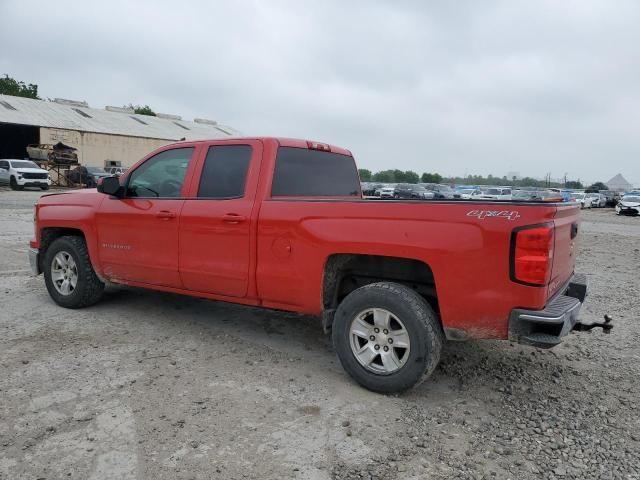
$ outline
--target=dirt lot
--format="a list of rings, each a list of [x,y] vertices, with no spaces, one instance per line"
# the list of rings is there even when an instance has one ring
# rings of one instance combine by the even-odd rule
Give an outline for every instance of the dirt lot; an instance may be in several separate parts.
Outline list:
[[[584,212],[578,270],[588,273],[592,290],[583,312],[584,320],[599,320],[605,312],[614,316],[616,327],[611,335],[592,333],[573,334],[552,352],[500,342],[448,343],[441,364],[430,381],[403,396],[384,396],[367,392],[354,384],[341,368],[317,320],[165,294],[122,288],[110,289],[101,304],[76,312],[57,307],[49,298],[41,277],[30,276],[25,252],[32,229],[32,204],[41,193],[2,190],[0,197],[0,479],[202,479],[459,478],[640,479],[640,336],[637,329],[640,321],[640,218],[617,218],[610,209]]]

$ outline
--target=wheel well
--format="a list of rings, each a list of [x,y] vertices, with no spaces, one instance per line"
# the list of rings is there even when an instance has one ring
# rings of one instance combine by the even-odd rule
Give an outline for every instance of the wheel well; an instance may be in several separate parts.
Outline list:
[[[335,310],[342,300],[354,290],[368,284],[386,281],[398,283],[413,289],[423,297],[439,316],[439,309],[434,276],[430,267],[424,262],[413,259],[372,255],[346,254],[337,254],[329,257],[325,266],[323,285],[323,322],[325,329],[330,328]]]
[[[53,241],[58,238],[64,236],[79,236],[84,238],[84,234],[81,230],[72,228],[52,227],[42,229],[40,243],[39,254],[40,262],[44,259],[47,250]],[[41,269],[42,271],[42,265],[40,265]]]

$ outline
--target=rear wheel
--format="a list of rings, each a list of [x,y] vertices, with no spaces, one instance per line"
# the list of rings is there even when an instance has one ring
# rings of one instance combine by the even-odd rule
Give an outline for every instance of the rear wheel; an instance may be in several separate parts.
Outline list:
[[[384,282],[367,285],[350,293],[338,307],[333,324],[333,343],[343,367],[361,386],[373,391],[383,393],[395,393],[407,390],[428,377],[438,364],[443,341],[443,337],[437,317],[427,302],[414,291],[400,284]]]
[[[45,254],[43,267],[46,287],[51,297],[58,305],[68,308],[80,308],[92,305],[100,300],[105,286],[96,275],[92,267],[85,241],[82,237],[74,236],[65,236],[57,239],[50,245]]]

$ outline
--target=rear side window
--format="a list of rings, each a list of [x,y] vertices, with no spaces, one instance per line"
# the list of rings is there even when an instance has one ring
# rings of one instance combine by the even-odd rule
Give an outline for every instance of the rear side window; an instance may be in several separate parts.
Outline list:
[[[358,196],[360,192],[359,179],[353,157],[330,152],[300,148],[286,147],[280,147],[277,156],[272,188],[272,196],[315,196],[319,197],[342,196]]]
[[[223,145],[210,147],[207,154],[198,190],[198,197],[207,198],[239,198],[244,196],[246,177],[251,158],[252,148],[248,145]]]

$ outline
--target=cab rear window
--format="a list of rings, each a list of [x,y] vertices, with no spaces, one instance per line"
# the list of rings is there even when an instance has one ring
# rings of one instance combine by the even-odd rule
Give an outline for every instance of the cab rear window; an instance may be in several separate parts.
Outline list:
[[[308,149],[289,147],[280,147],[277,156],[272,188],[272,196],[321,197],[337,197],[360,196],[360,187],[358,175],[354,160],[351,156],[331,152]]]

